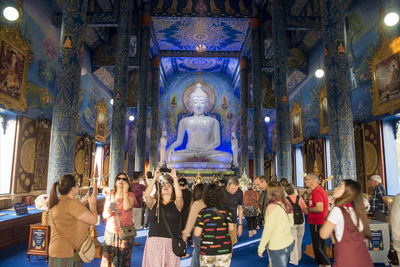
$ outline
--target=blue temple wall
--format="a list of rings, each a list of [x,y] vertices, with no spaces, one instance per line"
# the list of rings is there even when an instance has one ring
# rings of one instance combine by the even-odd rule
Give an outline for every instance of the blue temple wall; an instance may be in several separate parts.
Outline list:
[[[372,75],[368,64],[382,39],[382,31],[390,38],[397,36],[400,29],[400,24],[391,28],[383,25],[380,26],[379,22],[383,20],[383,15],[392,10],[400,11],[400,1],[392,0],[382,1],[382,15],[380,19],[380,7],[379,2],[372,0],[360,0],[354,2],[348,9],[346,13],[348,24],[347,44],[346,48],[350,64],[351,75],[352,99],[352,108],[354,121],[361,122],[367,122],[385,118],[392,115],[388,113],[375,116],[372,111],[373,109],[372,94],[373,90]],[[322,40],[308,53],[308,74],[306,78],[289,93],[290,105],[290,110],[292,110],[295,101],[302,107],[302,118],[303,140],[311,138],[318,138],[323,136],[320,132],[320,121],[319,94],[324,85],[324,78],[320,79],[315,77],[314,72],[319,66],[323,66],[323,51]],[[400,112],[400,105],[399,109],[393,113]]]
[[[10,108],[9,110],[19,115],[33,119],[44,117],[51,120],[55,95],[55,85],[56,71],[60,33],[60,28],[53,25],[51,20],[52,16],[52,10],[49,1],[43,0],[25,0],[23,3],[23,19],[19,26],[23,37],[27,42],[32,55],[32,59],[27,70],[27,80],[25,90],[27,107],[26,111],[20,111]],[[93,81],[93,75],[81,75],[81,84],[79,108],[79,122],[78,135],[86,135],[94,136],[95,132],[96,118],[96,107],[98,102],[104,99],[108,113],[108,140],[110,136],[112,106],[110,104],[110,97],[102,91],[98,89]],[[0,108],[5,108],[1,103]]]

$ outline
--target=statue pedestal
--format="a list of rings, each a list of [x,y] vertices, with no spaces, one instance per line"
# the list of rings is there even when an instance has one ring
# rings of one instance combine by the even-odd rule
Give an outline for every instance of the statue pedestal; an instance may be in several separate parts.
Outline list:
[[[231,165],[230,163],[216,162],[172,162],[167,165],[177,170],[206,170],[218,172],[222,172],[226,171],[230,169]]]

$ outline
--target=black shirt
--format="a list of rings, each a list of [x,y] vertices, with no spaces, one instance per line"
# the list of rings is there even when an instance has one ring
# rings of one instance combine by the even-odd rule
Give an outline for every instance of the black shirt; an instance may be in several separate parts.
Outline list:
[[[177,237],[179,236],[182,229],[179,228],[179,224],[181,219],[181,213],[176,207],[175,202],[170,202],[166,205],[160,204],[160,213],[163,213],[168,224],[174,236]],[[150,211],[150,227],[148,237],[162,237],[171,238],[171,237],[165,225],[163,218],[160,214],[159,223],[156,214],[157,206],[156,202],[153,207]],[[183,222],[180,227],[183,228]]]
[[[201,242],[200,247],[200,254],[205,255],[219,255],[228,254],[232,252],[232,246],[231,239],[229,234],[228,223],[233,223],[231,218],[231,214],[228,208],[224,207],[219,207],[217,208],[207,208],[203,209],[199,212],[197,220],[195,226],[202,228]]]
[[[192,194],[191,193],[188,189],[183,189],[182,191],[182,195],[184,203],[182,210],[183,223],[185,226],[189,213],[190,207]]]
[[[224,196],[225,196],[224,202],[224,206],[227,207],[232,214],[232,219],[233,223],[237,223],[237,209],[240,204],[240,207],[243,203],[243,193],[239,188],[235,194],[233,194],[229,193],[226,189],[226,187],[223,187]]]

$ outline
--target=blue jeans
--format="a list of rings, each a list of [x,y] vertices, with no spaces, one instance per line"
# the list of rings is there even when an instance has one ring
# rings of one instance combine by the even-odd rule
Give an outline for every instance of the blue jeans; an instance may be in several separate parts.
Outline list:
[[[292,251],[294,247],[294,241],[292,244],[285,248],[280,250],[268,250],[269,258],[271,267],[286,267],[288,263],[290,254]]]
[[[192,240],[194,245],[194,249],[192,254],[191,265],[189,266],[194,267],[200,267],[200,262],[199,255],[200,257],[199,251],[200,253],[200,247],[201,237],[198,237],[192,236]]]

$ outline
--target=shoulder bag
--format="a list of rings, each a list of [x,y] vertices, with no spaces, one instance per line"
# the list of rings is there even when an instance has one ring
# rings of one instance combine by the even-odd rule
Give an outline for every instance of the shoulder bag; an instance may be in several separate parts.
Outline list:
[[[126,240],[133,239],[136,235],[136,230],[134,226],[135,225],[124,226],[126,227],[121,227],[120,222],[119,214],[117,208],[115,211],[117,219],[118,227],[119,227],[118,236],[120,240]]]
[[[160,213],[164,223],[168,231],[168,232],[172,239],[172,247],[173,251],[176,256],[181,257],[186,255],[186,243],[182,238],[180,233],[178,237],[176,237],[174,236],[167,221],[166,220],[164,213],[162,206],[160,209]],[[180,215],[179,225],[179,229],[181,229],[182,223],[182,215]]]
[[[56,231],[62,236],[62,238],[69,242],[82,261],[86,263],[89,263],[94,259],[95,255],[95,244],[91,238],[89,234],[88,235],[81,245],[80,248],[75,247],[73,243],[67,238],[63,234],[62,232],[57,229],[55,222],[52,215],[52,212],[50,212],[51,218]]]

